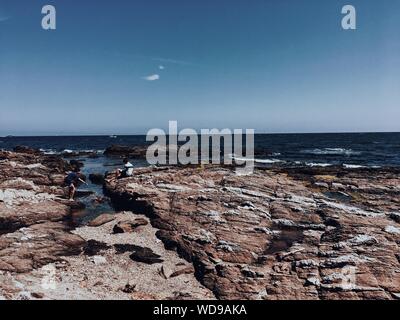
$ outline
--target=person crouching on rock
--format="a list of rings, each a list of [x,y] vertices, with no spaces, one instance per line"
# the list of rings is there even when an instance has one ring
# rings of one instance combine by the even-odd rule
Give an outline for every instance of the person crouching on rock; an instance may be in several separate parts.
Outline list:
[[[124,165],[124,169],[117,169],[116,176],[118,179],[121,178],[130,177],[133,175],[133,171],[134,167],[133,166],[126,157],[123,161]]]
[[[68,174],[65,179],[65,184],[68,186],[69,190],[69,194],[68,194],[70,202],[71,200],[72,202],[77,188],[80,182],[86,184],[87,184],[84,180],[80,178],[80,170],[79,168],[75,168],[72,172],[68,173]]]

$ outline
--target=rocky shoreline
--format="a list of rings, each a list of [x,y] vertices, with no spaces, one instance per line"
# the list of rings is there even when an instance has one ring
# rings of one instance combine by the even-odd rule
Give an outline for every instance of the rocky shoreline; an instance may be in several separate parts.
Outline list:
[[[258,169],[251,176],[238,176],[231,168],[214,166],[204,167],[153,167],[136,169],[133,177],[116,180],[114,175],[105,176],[104,189],[117,211],[105,213],[85,225],[73,226],[68,222],[81,207],[81,203],[65,201],[63,183],[64,173],[71,165],[59,157],[45,155],[23,148],[12,152],[0,151],[0,299],[272,299],[400,299],[400,172],[392,169],[295,168]],[[104,181],[101,176],[93,176],[100,183]]]
[[[218,299],[400,299],[400,257],[399,172],[388,170],[355,170],[308,168],[303,171],[257,170],[252,176],[237,176],[228,168],[210,167],[205,169],[199,168],[166,168],[137,170],[132,178],[117,180],[110,177],[106,180],[106,189],[111,198],[123,208],[146,214],[158,230],[157,235],[168,249],[176,250],[182,257],[193,263],[197,279],[214,293]]]
[[[63,185],[65,172],[71,168],[70,164],[55,156],[49,156],[23,149],[16,153],[4,151],[0,152],[0,299],[85,299],[136,299],[214,299],[214,295],[194,278],[192,265],[172,251],[167,251],[155,235],[156,231],[147,221],[130,212],[109,213],[99,216],[88,224],[75,227],[70,224],[71,220],[82,208],[82,203],[66,201]]]

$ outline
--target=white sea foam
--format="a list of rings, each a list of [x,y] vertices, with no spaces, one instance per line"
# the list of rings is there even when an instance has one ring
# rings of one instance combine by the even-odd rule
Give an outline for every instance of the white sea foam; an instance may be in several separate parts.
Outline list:
[[[57,154],[57,151],[56,151],[52,149],[40,149],[40,151],[44,153],[46,155],[52,155]]]
[[[377,169],[382,167],[374,165],[372,166],[357,165],[353,164],[343,164],[343,167],[347,169],[351,169],[366,168],[370,168]]]
[[[243,162],[251,162],[268,164],[279,163],[284,162],[284,161],[277,159],[263,159],[251,158],[235,157],[234,155],[230,155],[230,157],[231,159]]]
[[[352,169],[365,168],[365,166],[352,164],[343,164],[343,167],[347,169]]]
[[[360,155],[361,153],[362,152],[351,150],[353,149],[337,148],[327,148],[319,149],[321,148],[317,148],[313,149],[309,149],[303,150],[300,152],[305,154],[324,155],[348,155],[346,156],[355,155]]]
[[[333,165],[329,163],[310,163],[306,162],[306,165],[312,167],[328,167]]]
[[[79,149],[77,150],[65,149],[60,152],[57,151],[53,149],[46,149],[40,148],[42,149],[38,149],[46,155],[52,155],[67,154],[83,152],[84,153],[95,153],[100,154],[104,153],[105,150],[103,149],[96,150],[92,149]]]

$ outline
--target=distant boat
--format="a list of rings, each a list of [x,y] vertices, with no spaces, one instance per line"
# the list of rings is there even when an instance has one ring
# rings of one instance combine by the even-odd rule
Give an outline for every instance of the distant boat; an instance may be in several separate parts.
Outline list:
[[[115,135],[110,135],[109,137],[114,139],[118,137]]]

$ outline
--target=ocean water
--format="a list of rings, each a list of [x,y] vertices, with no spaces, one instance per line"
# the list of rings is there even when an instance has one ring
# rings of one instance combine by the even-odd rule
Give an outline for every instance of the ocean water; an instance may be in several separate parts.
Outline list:
[[[261,165],[319,166],[340,165],[349,168],[365,167],[400,166],[400,133],[359,133],[341,134],[334,133],[332,134],[260,134],[255,136],[256,162]],[[40,149],[47,153],[51,154],[69,151],[96,151],[100,155],[109,146],[113,144],[136,146],[143,146],[148,144],[143,136],[138,135],[134,136],[74,136],[70,137],[64,136],[40,137],[0,137],[0,149],[12,150],[16,145],[24,145]],[[94,162],[104,170],[103,164],[110,161],[102,157]],[[146,165],[146,163],[139,162],[138,165]]]

